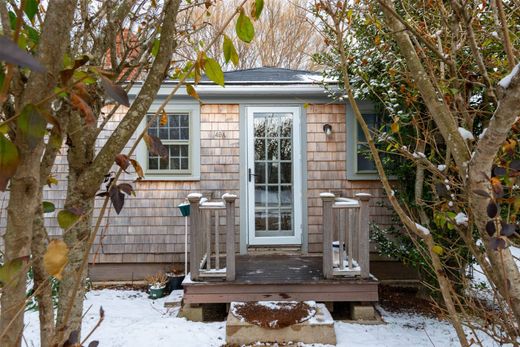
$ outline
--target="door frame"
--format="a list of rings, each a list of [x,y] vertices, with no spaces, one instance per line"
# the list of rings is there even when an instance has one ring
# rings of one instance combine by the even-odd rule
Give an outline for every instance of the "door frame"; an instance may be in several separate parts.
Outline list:
[[[306,157],[303,144],[306,142],[302,135],[302,119],[303,113],[300,105],[277,105],[269,104],[267,105],[249,105],[241,107],[242,112],[241,143],[242,150],[241,153],[243,165],[241,169],[242,195],[245,199],[242,199],[241,214],[246,217],[241,220],[241,238],[245,238],[245,243],[241,242],[241,253],[245,253],[246,246],[302,246],[302,249],[306,249],[306,240],[303,223],[306,206],[305,196],[306,160],[302,160]],[[254,112],[291,112],[293,115],[293,157],[292,161],[293,181],[293,224],[294,236],[266,237],[256,237],[254,234],[254,204],[254,185],[249,183],[247,177],[248,168],[252,168],[254,157],[253,130],[252,121]]]

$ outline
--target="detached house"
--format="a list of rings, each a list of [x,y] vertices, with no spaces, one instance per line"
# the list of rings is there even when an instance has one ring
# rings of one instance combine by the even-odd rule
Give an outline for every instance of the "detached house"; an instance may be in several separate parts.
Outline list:
[[[189,243],[192,277],[185,287],[185,300],[191,302],[224,302],[237,298],[211,295],[228,289],[190,289],[197,280],[221,279],[253,283],[253,273],[266,275],[262,280],[267,285],[293,278],[308,283],[324,280],[343,283],[343,287],[322,287],[309,291],[325,293],[332,300],[377,301],[377,281],[370,272],[380,278],[401,276],[399,264],[372,256],[372,268],[368,268],[368,223],[373,222],[383,225],[390,223],[390,210],[377,203],[386,199],[372,162],[360,154],[366,144],[348,103],[331,100],[324,91],[320,75],[311,72],[277,68],[258,68],[226,72],[224,88],[204,79],[197,87],[201,103],[187,95],[183,87],[166,107],[167,124],[155,124],[148,132],[160,138],[169,151],[168,159],[150,155],[144,143],[139,144],[136,158],[144,169],[145,179],[132,183],[138,196],[126,198],[125,207],[119,215],[111,211],[91,253],[90,279],[96,281],[141,279],[161,268],[182,267],[185,245],[185,221],[177,207],[190,196],[192,207]],[[60,181],[59,187],[45,192],[45,199],[54,201],[59,208],[65,196],[66,159],[63,155],[58,161],[54,174]],[[176,85],[175,81],[165,81],[149,111],[152,115]],[[369,124],[375,126],[378,118],[371,103],[360,101],[361,109]],[[361,278],[370,285],[362,288],[370,295],[353,296],[352,280]],[[108,137],[126,110],[120,110],[101,133]],[[46,222],[50,235],[60,233],[55,216],[49,216]],[[140,87],[138,83],[130,91],[131,98],[137,94]],[[125,175],[122,180],[135,180],[135,175]],[[253,293],[274,290],[267,287]],[[333,241],[342,246],[332,249]],[[336,296],[334,291],[349,294]],[[271,261],[260,265],[262,259]],[[303,295],[304,299],[318,299]]]

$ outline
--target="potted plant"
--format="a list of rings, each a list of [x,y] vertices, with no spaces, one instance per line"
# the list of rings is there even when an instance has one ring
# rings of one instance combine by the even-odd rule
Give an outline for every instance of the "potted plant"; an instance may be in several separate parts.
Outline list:
[[[168,279],[167,287],[167,291],[170,293],[175,290],[179,290],[182,289],[182,283],[185,277],[185,275],[180,270],[173,268],[172,267],[171,271],[166,273],[166,275]]]
[[[167,275],[159,271],[157,274],[149,276],[145,279],[147,281],[149,288],[149,299],[157,299],[162,297],[165,295],[166,287],[168,280]]]

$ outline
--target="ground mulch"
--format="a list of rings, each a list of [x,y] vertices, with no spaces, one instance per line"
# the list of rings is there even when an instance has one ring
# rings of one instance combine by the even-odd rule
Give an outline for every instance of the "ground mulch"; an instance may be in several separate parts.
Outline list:
[[[273,308],[258,304],[254,302],[249,302],[242,304],[237,304],[235,307],[234,313],[249,323],[257,325],[264,328],[273,329],[280,329],[295,324],[300,323],[312,316],[315,310],[306,303],[302,302],[294,303],[278,303],[278,308]]]
[[[419,290],[419,288],[413,287],[400,287],[380,285],[379,288],[379,303],[385,310],[393,312],[399,312],[408,311],[418,313],[432,317],[438,317],[441,313],[433,300]]]

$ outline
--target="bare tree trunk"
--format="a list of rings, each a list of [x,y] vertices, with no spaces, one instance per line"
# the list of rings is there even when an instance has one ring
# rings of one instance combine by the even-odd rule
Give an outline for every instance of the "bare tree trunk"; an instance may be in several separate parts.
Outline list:
[[[489,238],[485,226],[488,221],[487,212],[488,199],[481,197],[473,192],[479,190],[492,191],[489,178],[494,160],[498,153],[518,115],[518,105],[520,101],[520,74],[518,71],[507,88],[497,87],[499,103],[494,115],[490,120],[487,131],[479,142],[472,158],[468,166],[468,177],[469,202],[481,237],[485,242],[486,254],[494,270],[492,280],[504,299],[509,302],[518,323],[520,323],[520,273],[509,249],[497,251],[489,247]]]
[[[16,172],[11,181],[11,187],[8,207],[6,232],[4,236],[6,262],[21,257],[29,257],[31,250],[33,223],[33,218],[40,202],[38,192],[40,188],[40,160],[44,149],[43,138],[33,148],[23,140],[21,135],[15,139],[20,155],[20,163]],[[30,76],[21,105],[38,102],[51,92],[54,85],[53,76],[57,76],[62,66],[62,59],[69,37],[76,0],[50,0],[42,31],[37,56],[39,60],[47,69],[47,73],[34,73]],[[0,339],[0,346],[20,346],[23,329],[23,309],[25,305],[26,279],[26,267],[16,275],[15,281],[3,289],[1,301],[0,333],[4,336]]]
[[[176,19],[180,4],[180,0],[170,0],[165,6],[165,14],[161,31],[160,49],[140,92],[125,116],[99,153],[94,159],[96,131],[91,134],[87,131],[83,136],[74,135],[75,140],[71,135],[70,139],[75,142],[69,149],[69,178],[65,208],[79,208],[83,211],[88,212],[80,222],[64,235],[64,240],[69,247],[69,261],[65,269],[60,287],[56,332],[54,339],[55,344],[61,345],[74,330],[80,333],[87,268],[82,267],[85,255],[88,254],[89,240],[91,236],[92,220],[92,212],[96,193],[99,189],[105,175],[110,169],[114,162],[115,156],[121,152],[139,124],[147,113],[166,75],[175,45]],[[70,131],[77,127],[73,124],[80,122],[76,116],[69,125]]]
[[[43,205],[37,208],[37,212],[34,217],[33,228],[33,233],[31,250],[33,259],[32,267],[34,279],[34,287],[37,291],[35,296],[38,303],[38,307],[40,326],[40,343],[41,347],[50,347],[51,340],[54,330],[54,310],[52,296],[51,282],[47,280],[49,277],[44,268],[42,260],[48,244],[48,239],[44,223]],[[42,201],[42,189],[40,188],[38,200]]]

